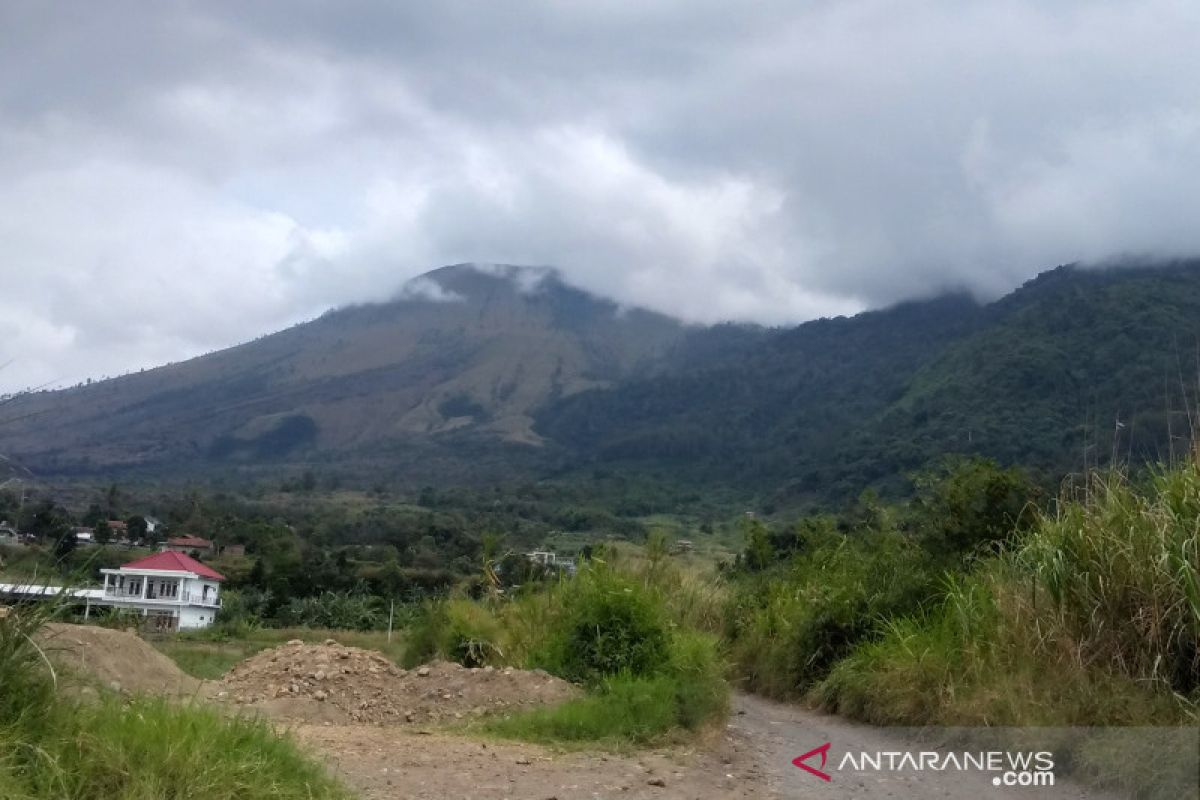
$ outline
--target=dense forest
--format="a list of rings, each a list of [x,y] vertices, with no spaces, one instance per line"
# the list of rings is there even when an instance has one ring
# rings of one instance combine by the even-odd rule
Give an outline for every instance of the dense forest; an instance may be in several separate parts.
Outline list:
[[[843,504],[867,486],[898,497],[911,491],[910,474],[948,453],[976,454],[1027,467],[1048,485],[1087,466],[1163,459],[1189,450],[1196,395],[1200,336],[1200,270],[1194,262],[1150,269],[1087,270],[1067,266],[1045,273],[998,302],[983,307],[964,297],[951,296],[846,318],[817,321],[775,334],[745,352],[569,398],[543,411],[538,430],[569,447],[581,462],[689,477],[698,481],[770,487],[776,503],[822,505]]]

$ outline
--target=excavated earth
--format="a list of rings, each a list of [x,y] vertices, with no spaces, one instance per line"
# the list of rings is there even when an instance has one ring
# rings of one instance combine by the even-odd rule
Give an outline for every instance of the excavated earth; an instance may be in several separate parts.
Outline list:
[[[336,724],[398,725],[448,722],[519,709],[560,703],[581,695],[580,689],[541,670],[528,671],[509,668],[465,668],[456,663],[436,662],[411,670],[401,669],[377,652],[344,646],[331,639],[322,644],[309,644],[296,640],[258,654],[232,667],[213,696],[216,701],[250,708],[275,719]]]
[[[36,637],[39,644],[54,664],[71,675],[114,691],[130,694],[148,693],[172,696],[194,695],[201,689],[201,682],[181,671],[175,662],[133,633],[94,626],[53,623],[44,626]]]

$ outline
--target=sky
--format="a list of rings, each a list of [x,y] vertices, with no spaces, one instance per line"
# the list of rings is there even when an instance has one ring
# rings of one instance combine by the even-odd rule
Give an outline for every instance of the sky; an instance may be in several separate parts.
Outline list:
[[[8,0],[0,5],[0,365],[0,390],[69,384],[189,357],[277,330],[338,305],[387,299],[408,279],[446,263],[475,262],[556,265],[570,282],[600,294],[698,322],[738,320],[784,325],[962,289],[992,299],[1058,263],[1200,254],[1200,2],[1178,1],[944,0],[731,3],[712,0],[551,0],[409,3],[362,0],[71,2]]]

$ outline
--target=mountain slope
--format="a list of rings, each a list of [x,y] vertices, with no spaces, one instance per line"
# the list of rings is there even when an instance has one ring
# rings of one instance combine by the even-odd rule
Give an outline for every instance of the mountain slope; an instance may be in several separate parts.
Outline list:
[[[843,319],[815,321],[775,335],[745,357],[631,381],[614,388],[582,393],[545,409],[536,430],[571,447],[589,464],[686,475],[695,480],[744,483],[790,501],[826,501],[855,495],[867,486],[903,492],[907,474],[948,453],[978,453],[1039,469],[1049,478],[1084,467],[1112,459],[1151,460],[1187,450],[1191,440],[1184,400],[1194,401],[1200,337],[1200,261],[1152,268],[1093,270],[1064,267],[1046,273],[1001,300],[985,306],[951,296]]]
[[[906,490],[906,475],[949,453],[979,453],[1034,467],[1048,479],[1113,458],[1155,459],[1190,447],[1188,408],[1195,408],[1200,332],[1200,261],[1151,268],[1091,270],[1063,267],[1044,274],[999,301],[985,305],[957,294],[778,331],[744,326],[691,328],[652,312],[628,310],[565,285],[552,271],[452,266],[416,279],[394,302],[349,308],[230,350],[83,388],[36,394],[5,407],[18,421],[0,427],[0,451],[40,473],[95,473],[136,467],[166,477],[293,462],[366,480],[476,482],[552,475],[583,480],[597,467],[700,485],[719,483],[792,503],[837,503],[869,486],[895,493]]]
[[[528,268],[460,265],[433,271],[409,283],[395,301],[336,310],[316,320],[246,344],[181,363],[70,390],[37,393],[8,407],[8,416],[28,418],[0,429],[1,450],[37,471],[64,472],[153,465],[168,469],[183,465],[262,461],[282,458],[335,457],[410,440],[429,440],[453,432],[485,440],[537,446],[542,440],[532,430],[532,410],[552,400],[613,383],[648,368],[687,332],[683,325],[666,317],[641,310],[621,310],[614,304],[565,285],[554,271]]]

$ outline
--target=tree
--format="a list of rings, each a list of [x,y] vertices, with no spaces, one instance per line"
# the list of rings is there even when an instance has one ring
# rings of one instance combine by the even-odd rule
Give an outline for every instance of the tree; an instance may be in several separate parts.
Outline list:
[[[1015,468],[1004,469],[989,458],[948,458],[939,468],[925,472],[915,478],[917,493],[911,504],[909,524],[929,552],[948,558],[969,557],[981,551],[992,551],[1032,520],[1038,491],[1023,471]]]
[[[744,560],[747,568],[753,571],[760,571],[767,568],[774,559],[774,549],[771,543],[768,529],[766,525],[756,518],[745,517],[741,523],[745,544]]]
[[[119,518],[120,507],[122,502],[121,491],[117,484],[113,483],[106,491],[105,496],[105,508],[108,519],[115,519]]]
[[[128,535],[131,541],[142,541],[147,537],[149,526],[144,516],[139,515],[135,515],[128,518],[126,522]]]
[[[77,546],[75,534],[72,530],[68,529],[56,540],[54,548],[54,555],[57,563],[61,564],[65,564]]]
[[[267,582],[267,577],[264,562],[262,558],[257,558],[254,563],[247,578],[247,584],[261,590],[266,588]]]
[[[100,544],[105,544],[112,540],[112,531],[110,526],[107,521],[102,519],[97,522],[94,527],[94,531],[95,541]]]

